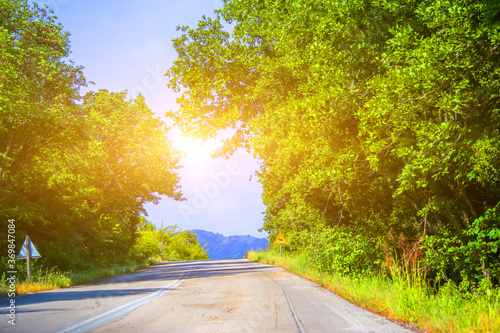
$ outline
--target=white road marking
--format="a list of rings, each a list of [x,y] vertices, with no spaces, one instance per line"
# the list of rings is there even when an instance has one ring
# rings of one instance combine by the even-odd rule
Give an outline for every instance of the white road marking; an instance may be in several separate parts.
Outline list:
[[[149,295],[122,305],[99,315],[88,319],[58,332],[56,333],[82,333],[101,325],[120,316],[132,311],[141,306],[163,296],[180,285],[184,279],[186,279],[194,268],[199,263],[196,262],[189,271],[183,273],[177,280],[173,281],[164,287]]]

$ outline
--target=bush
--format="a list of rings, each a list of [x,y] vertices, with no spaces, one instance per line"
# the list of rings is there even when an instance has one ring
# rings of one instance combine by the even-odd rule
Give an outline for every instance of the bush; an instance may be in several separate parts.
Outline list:
[[[144,220],[139,229],[139,233],[135,244],[130,254],[137,257],[144,258],[156,256],[164,260],[174,261],[181,260],[200,260],[209,259],[205,249],[201,247],[194,234],[188,231],[181,231],[176,225],[172,226],[157,228],[151,223]]]
[[[204,247],[200,247],[199,243],[196,239],[195,235],[188,231],[183,231],[175,234],[171,239],[167,247],[164,249],[163,254],[169,260],[205,260],[209,258]]]
[[[314,265],[321,271],[329,273],[337,273],[351,275],[355,274],[372,272],[376,270],[380,267],[382,256],[378,240],[340,228],[324,229],[316,234],[308,234],[304,233],[301,235],[303,239],[312,239],[305,248],[305,252],[310,258]]]
[[[477,283],[484,279],[493,284],[498,285],[500,278],[500,259],[499,255],[500,239],[500,204],[494,208],[489,210],[482,216],[475,219],[465,231],[460,235],[456,235],[446,230],[442,231],[439,235],[433,235],[424,237],[423,242],[423,248],[425,252],[425,263],[432,275],[438,281],[444,280],[445,281],[452,280],[459,284],[464,280],[470,280]]]

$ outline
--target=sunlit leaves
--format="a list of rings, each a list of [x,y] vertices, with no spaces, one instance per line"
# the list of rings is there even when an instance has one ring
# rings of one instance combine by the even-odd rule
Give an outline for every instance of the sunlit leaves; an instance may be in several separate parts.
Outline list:
[[[188,231],[181,231],[176,225],[172,226],[158,228],[149,222],[143,220],[139,226],[138,236],[132,250],[135,253],[145,258],[156,256],[164,260],[200,260],[209,259],[205,248],[201,247],[194,234]]]
[[[164,123],[153,114],[141,96],[133,100],[127,100],[126,93],[110,93],[104,90],[81,97],[78,89],[86,84],[81,67],[75,66],[69,59],[69,36],[48,9],[29,4],[25,1],[0,0],[0,214],[2,221],[17,219],[16,231],[21,238],[27,233],[34,239],[39,239],[39,248],[48,263],[71,267],[86,260],[105,261],[127,255],[135,240],[137,228],[144,210],[143,205],[149,202],[157,203],[161,196],[181,199],[176,172],[178,159],[166,138],[167,129]]]
[[[216,21],[205,20],[174,42],[180,57],[170,71],[171,87],[183,90],[179,113],[173,118],[188,130],[195,128],[212,133],[225,128],[246,125],[245,134],[234,138],[235,146],[250,143],[256,153],[264,162],[258,174],[264,189],[263,199],[268,208],[264,228],[271,231],[286,230],[294,233],[320,226],[333,227],[341,225],[361,233],[382,237],[389,232],[404,232],[407,237],[418,238],[425,234],[440,235],[445,228],[467,242],[469,221],[479,218],[498,203],[500,196],[498,179],[500,54],[498,16],[490,1],[353,1],[345,2],[296,0],[256,1],[227,1]],[[222,29],[222,19],[235,25],[230,36]]]
[[[34,213],[41,208],[30,203],[34,197],[42,196],[41,189],[37,184],[40,180],[39,171],[44,160],[44,151],[50,147],[61,149],[79,138],[80,119],[75,105],[78,99],[78,88],[86,84],[80,67],[75,66],[66,58],[69,54],[68,34],[63,32],[61,26],[55,23],[55,19],[48,9],[36,6],[30,7],[26,1],[11,1],[1,0],[0,5],[0,116],[0,183],[2,215],[22,214],[26,223],[30,224],[34,218],[40,218],[40,212]]]

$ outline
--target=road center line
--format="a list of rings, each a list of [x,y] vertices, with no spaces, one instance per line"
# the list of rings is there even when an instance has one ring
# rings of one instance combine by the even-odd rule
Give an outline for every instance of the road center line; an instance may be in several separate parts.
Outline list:
[[[154,300],[163,296],[180,285],[183,280],[187,278],[198,263],[197,261],[195,264],[190,267],[189,271],[184,272],[177,280],[171,282],[162,288],[151,294],[136,300],[127,303],[101,314],[81,322],[56,333],[66,333],[70,332],[77,333],[82,333],[101,325],[106,322],[114,319]]]

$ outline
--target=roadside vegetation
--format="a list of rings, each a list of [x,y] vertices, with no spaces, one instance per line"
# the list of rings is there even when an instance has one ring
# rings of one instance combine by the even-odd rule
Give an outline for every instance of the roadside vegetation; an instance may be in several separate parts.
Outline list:
[[[448,282],[437,287],[428,281],[422,271],[411,266],[411,262],[395,264],[397,258],[389,256],[383,266],[385,271],[374,272],[354,275],[350,274],[341,274],[332,270],[326,270],[317,265],[317,261],[311,261],[310,253],[301,253],[285,251],[281,258],[277,250],[264,252],[248,252],[247,256],[250,260],[283,267],[289,271],[316,282],[352,303],[393,320],[417,327],[427,332],[500,332],[500,314],[498,310],[500,302],[500,290],[491,288],[488,284],[471,285],[463,282],[457,285],[453,282]]]

